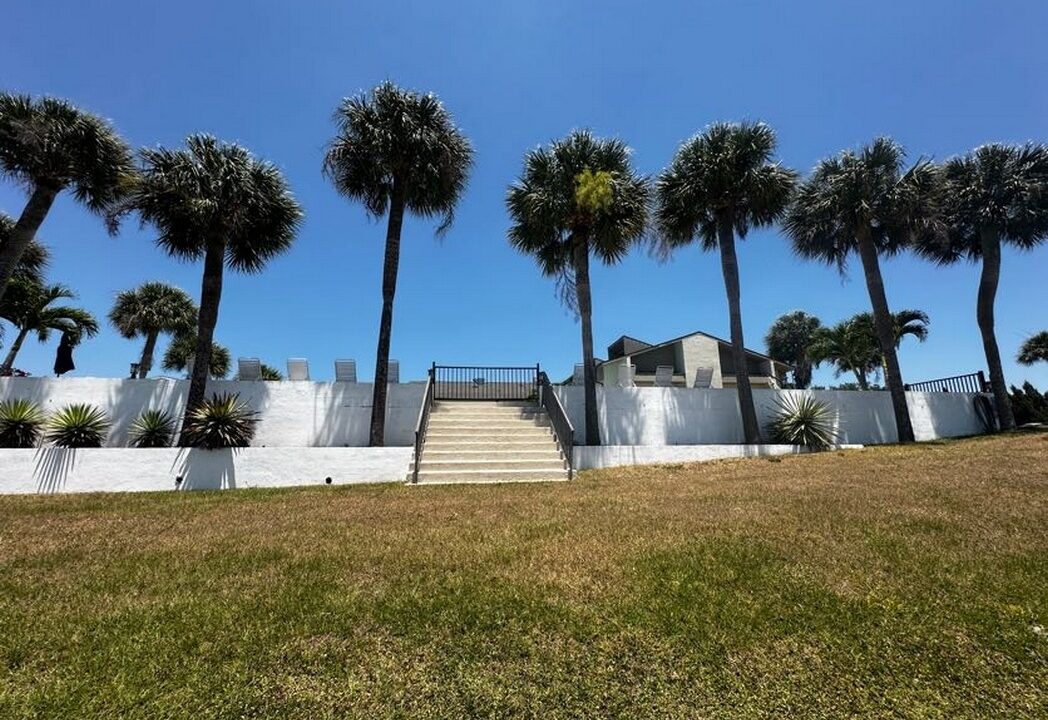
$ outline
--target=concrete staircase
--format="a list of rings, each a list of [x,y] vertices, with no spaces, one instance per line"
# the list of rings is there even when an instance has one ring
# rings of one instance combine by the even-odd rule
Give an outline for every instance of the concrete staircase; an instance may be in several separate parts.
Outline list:
[[[442,401],[435,404],[431,412],[419,470],[418,484],[463,483],[482,483],[568,480],[567,465],[550,427],[546,412],[536,405],[524,402],[464,401]]]

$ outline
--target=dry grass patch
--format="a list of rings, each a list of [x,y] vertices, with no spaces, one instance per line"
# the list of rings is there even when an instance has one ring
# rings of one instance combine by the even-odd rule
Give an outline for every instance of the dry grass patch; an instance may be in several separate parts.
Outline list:
[[[565,717],[592,716],[655,717],[1044,717],[1048,710],[1048,583],[1048,436],[1043,433],[807,456],[587,472],[570,484],[348,488],[62,497],[0,497],[0,717]]]

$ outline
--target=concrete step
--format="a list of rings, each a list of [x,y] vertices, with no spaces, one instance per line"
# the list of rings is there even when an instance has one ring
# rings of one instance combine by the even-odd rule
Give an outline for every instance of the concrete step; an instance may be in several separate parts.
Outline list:
[[[558,470],[527,468],[506,470],[428,470],[419,474],[419,484],[485,483],[544,481],[567,480],[567,471],[563,469]]]
[[[549,438],[538,438],[531,440],[513,438],[493,441],[483,438],[471,439],[428,437],[424,446],[424,453],[444,451],[452,451],[458,449],[467,451],[484,452],[505,450],[510,453],[551,449],[556,449],[558,445]]]
[[[478,447],[460,444],[443,446],[430,446],[424,448],[424,459],[429,460],[451,460],[455,459],[474,460],[532,459],[543,460],[560,460],[563,456],[557,447],[550,443],[541,443],[533,447],[517,448],[507,448],[501,444],[494,444]]]
[[[485,440],[494,442],[516,440],[538,440],[548,438],[552,438],[552,434],[548,428],[538,427],[514,428],[495,428],[471,427],[466,428],[442,429],[438,428],[429,430],[426,435],[427,443],[431,440],[456,440],[460,441],[477,440]]]
[[[474,428],[500,428],[509,429],[535,427],[549,427],[549,421],[547,417],[543,416],[531,419],[471,418],[448,417],[440,418],[430,417],[429,429]]]
[[[432,409],[431,413],[452,413],[465,412],[491,414],[512,414],[536,412],[540,412],[544,409],[536,404],[509,405],[509,406],[490,403],[458,402],[437,402]]]
[[[561,458],[555,456],[551,459],[465,459],[459,458],[442,460],[432,458],[430,454],[424,453],[420,468],[420,472],[443,470],[483,471],[488,470],[566,470],[564,462]]]

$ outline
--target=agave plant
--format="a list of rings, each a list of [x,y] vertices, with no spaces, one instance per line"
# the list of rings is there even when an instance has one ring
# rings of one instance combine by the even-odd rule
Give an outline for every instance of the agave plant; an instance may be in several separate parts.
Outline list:
[[[785,393],[776,398],[777,409],[769,427],[769,434],[775,443],[800,445],[813,449],[825,449],[836,443],[838,435],[834,422],[833,411],[827,403],[821,402],[809,395],[798,397]]]
[[[172,437],[174,433],[174,420],[169,412],[154,409],[143,412],[130,426],[130,443],[132,447],[141,448],[158,448],[170,446]]]
[[[257,413],[249,409],[246,403],[242,402],[236,393],[217,393],[193,409],[188,415],[184,426],[181,445],[211,449],[248,446],[254,435],[257,422]]]
[[[107,415],[98,407],[88,404],[71,404],[62,408],[47,421],[45,439],[60,447],[75,448],[96,448],[101,446],[107,435],[110,425]]]
[[[45,420],[44,416],[37,405],[31,401],[23,399],[16,399],[0,402],[0,447],[7,448],[30,448],[36,445],[40,435]]]

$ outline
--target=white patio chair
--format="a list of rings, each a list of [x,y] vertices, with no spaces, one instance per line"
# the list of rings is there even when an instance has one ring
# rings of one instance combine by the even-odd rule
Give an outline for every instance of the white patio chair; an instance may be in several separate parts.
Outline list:
[[[574,365],[574,370],[572,380],[572,385],[584,385],[584,363],[578,363]]]
[[[309,375],[308,360],[304,358],[290,358],[287,362],[287,377],[289,381],[309,381]]]
[[[672,378],[674,369],[673,366],[660,365],[657,366],[654,381],[654,386],[659,387],[670,387],[672,384]]]
[[[237,379],[241,381],[257,381],[261,380],[261,361],[257,358],[238,358],[238,368]]]
[[[635,387],[635,379],[636,367],[632,365],[621,365],[618,369],[618,386],[622,388],[628,388]]]
[[[710,389],[713,377],[714,369],[707,367],[701,367],[697,369],[693,387],[701,389]]]
[[[389,360],[387,367],[387,384],[399,384],[399,361],[395,360]]]
[[[357,383],[356,365],[355,360],[334,360],[335,370],[335,382]]]

